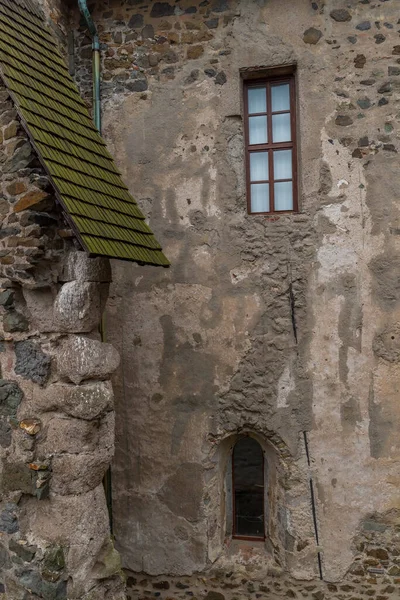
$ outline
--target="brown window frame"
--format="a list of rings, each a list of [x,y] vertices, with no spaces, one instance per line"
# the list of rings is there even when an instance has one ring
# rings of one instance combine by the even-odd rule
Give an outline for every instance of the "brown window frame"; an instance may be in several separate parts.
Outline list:
[[[232,479],[232,539],[251,541],[265,542],[266,536],[266,521],[265,498],[266,497],[265,490],[265,461],[264,450],[259,442],[254,440],[259,444],[262,456],[262,462],[261,466],[262,472],[262,489],[263,521],[263,535],[261,536],[241,535],[236,533],[236,505],[235,482],[235,471],[234,454],[237,443],[246,436],[243,436],[236,440],[232,450],[231,457]]]
[[[272,215],[289,214],[298,212],[298,182],[297,149],[296,91],[295,78],[295,72],[289,75],[247,79],[243,82],[245,146],[246,180],[247,209],[248,215]],[[269,204],[270,210],[265,212],[252,212],[251,205],[250,152],[268,151],[268,180],[256,182],[269,184]],[[274,180],[273,150],[286,150],[292,149],[292,179]],[[274,184],[277,182],[292,181],[293,187],[293,208],[289,210],[275,210],[274,199]],[[291,141],[274,143],[272,133],[272,116],[278,114],[286,114],[290,112],[291,134]],[[268,143],[249,145],[249,116],[267,116],[267,135]],[[272,112],[271,86],[278,83],[289,83],[290,97],[290,110]],[[267,113],[256,113],[249,115],[248,104],[248,88],[266,86],[267,104]]]

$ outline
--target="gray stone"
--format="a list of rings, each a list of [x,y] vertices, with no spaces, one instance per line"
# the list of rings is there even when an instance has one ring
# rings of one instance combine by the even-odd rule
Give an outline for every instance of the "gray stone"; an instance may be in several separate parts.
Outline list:
[[[93,571],[93,576],[97,579],[104,579],[112,576],[121,571],[122,566],[121,563],[121,558],[119,554],[115,549],[111,538],[109,536],[105,541],[97,556]]]
[[[227,79],[226,75],[224,71],[220,71],[215,78],[215,84],[222,85],[223,85],[226,83]]]
[[[144,20],[142,14],[133,14],[128,23],[128,27],[132,29],[139,29],[143,27]]]
[[[16,382],[3,380],[0,380],[0,415],[4,417],[16,417],[18,407],[23,397],[23,393]]]
[[[65,567],[65,560],[63,548],[59,546],[54,546],[47,549],[44,557],[43,562],[45,568],[51,571],[62,571]]]
[[[389,66],[388,69],[388,75],[391,76],[396,76],[400,75],[400,67],[394,66]]]
[[[89,453],[80,455],[70,454],[66,454],[54,456],[52,462],[52,468],[51,491],[56,494],[65,495],[81,494],[91,491],[101,484],[105,473],[110,463],[114,449],[111,446],[109,449],[102,452]]]
[[[175,9],[173,5],[172,7],[169,3],[165,2],[155,2],[152,8],[150,15],[150,17],[154,18],[161,17],[170,16],[174,15]]]
[[[6,313],[3,317],[3,323],[4,331],[13,333],[16,332],[21,332],[29,330],[29,323],[27,319],[20,313],[13,310]]]
[[[0,531],[6,533],[11,534],[16,533],[19,529],[17,514],[18,514],[18,506],[14,503],[11,502],[6,504],[4,508],[0,513]]]
[[[13,305],[14,301],[14,291],[10,289],[8,289],[1,292],[0,293],[0,306],[3,306],[7,308]]]
[[[51,364],[51,358],[43,352],[38,344],[29,340],[17,342],[15,345],[16,362],[15,369],[15,373],[22,376],[25,379],[31,380],[40,385],[44,385],[49,377]]]
[[[3,173],[15,173],[21,169],[25,168],[29,166],[37,160],[32,151],[31,143],[26,142],[18,148],[13,155],[2,167]]]
[[[330,14],[331,18],[338,22],[343,22],[350,21],[352,17],[348,10],[344,9],[335,9],[330,12]]]
[[[365,31],[370,29],[371,28],[371,24],[370,21],[364,21],[360,23],[356,26],[356,30],[357,29],[361,31]]]
[[[142,30],[141,34],[142,38],[146,39],[153,39],[155,34],[154,29],[154,28],[151,24],[147,24]]]
[[[391,82],[386,82],[380,86],[377,91],[381,94],[386,93],[391,91]]]
[[[3,418],[1,419],[0,420],[0,446],[4,448],[8,447],[11,443],[11,427],[9,423]]]
[[[72,417],[87,420],[92,420],[100,417],[113,409],[113,393],[111,383],[107,381],[89,383],[78,386],[67,384],[54,384],[47,387],[43,390],[34,391],[33,401],[38,410],[45,412],[54,411],[62,412]]]
[[[38,443],[38,449],[41,455],[48,456],[53,454],[68,453],[74,454],[95,451],[100,443],[100,436],[104,433],[98,422],[86,420],[57,417],[53,417],[46,427],[45,438]]]
[[[386,39],[386,37],[382,34],[381,33],[379,34],[374,35],[375,42],[376,44],[380,44],[384,42]]]
[[[101,295],[100,284],[92,282],[78,281],[71,281],[66,283],[61,287],[54,304],[54,322],[55,328],[59,331],[73,333],[89,332],[95,329],[99,325],[101,318]]]
[[[127,83],[126,86],[127,89],[132,92],[143,92],[147,90],[148,88],[148,84],[146,79],[135,79],[137,80],[132,80]]]
[[[218,18],[215,18],[205,21],[205,25],[210,29],[216,29],[218,26],[219,20]]]
[[[221,593],[214,591],[209,591],[204,598],[204,600],[225,600],[225,596]]]
[[[33,546],[31,545],[18,543],[15,539],[11,539],[9,543],[9,549],[22,559],[23,561],[27,562],[31,562],[35,556],[37,550],[37,546]]]
[[[363,109],[367,109],[371,107],[371,102],[369,98],[368,97],[364,97],[357,100],[357,103],[359,107]]]
[[[33,491],[33,486],[32,473],[27,464],[20,462],[10,462],[3,460],[1,479],[1,486],[3,493],[18,491],[20,491],[26,494],[31,494]]]
[[[227,0],[214,0],[212,4],[211,9],[213,12],[223,12],[227,10],[229,10],[229,5]]]
[[[352,124],[353,122],[352,118],[350,116],[346,115],[338,115],[335,120],[335,124],[341,126],[348,126]]]
[[[11,563],[9,558],[9,554],[6,548],[1,543],[0,545],[0,573],[4,573],[4,571],[11,567]]]
[[[303,35],[303,41],[308,44],[314,45],[318,43],[322,36],[322,32],[319,30],[313,27],[311,27],[306,30]]]
[[[59,277],[60,282],[66,282],[75,280],[80,281],[89,281],[103,283],[111,282],[112,278],[110,263],[108,259],[103,257],[90,258],[86,252],[74,250],[69,252],[66,256],[62,266],[62,271]]]
[[[119,355],[115,348],[109,344],[104,343],[80,336],[75,336],[69,338],[62,346],[58,356],[58,373],[63,378],[77,384],[84,380],[91,379],[107,379],[117,368],[119,364]]]
[[[29,314],[29,319],[33,330],[37,330],[41,332],[50,332],[57,331],[56,325],[54,319],[54,296],[55,292],[50,288],[29,289],[23,286],[23,294]]]

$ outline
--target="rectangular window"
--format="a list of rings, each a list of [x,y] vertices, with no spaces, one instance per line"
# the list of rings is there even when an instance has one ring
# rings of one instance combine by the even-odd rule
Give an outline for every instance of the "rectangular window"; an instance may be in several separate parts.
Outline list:
[[[296,122],[295,84],[293,75],[287,76],[248,80],[244,82],[244,102],[246,157],[247,197],[249,214],[267,214],[298,211],[297,188]]]

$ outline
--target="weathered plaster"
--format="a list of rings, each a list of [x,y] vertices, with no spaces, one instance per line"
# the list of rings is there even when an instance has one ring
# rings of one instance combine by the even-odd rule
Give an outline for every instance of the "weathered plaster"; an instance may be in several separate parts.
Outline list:
[[[400,50],[395,2],[324,2],[240,1],[140,3],[110,1],[96,3],[94,15],[101,28],[103,47],[103,86],[104,132],[121,170],[161,240],[173,267],[167,272],[116,264],[107,319],[108,338],[119,348],[123,361],[115,379],[117,402],[117,452],[113,468],[115,536],[126,568],[156,576],[131,583],[133,597],[138,599],[148,584],[168,598],[170,577],[197,595],[251,593],[301,595],[313,598],[351,598],[365,584],[394,599],[395,555],[398,496],[398,336],[399,305],[398,118]],[[297,64],[301,213],[272,219],[246,215],[240,69]],[[228,441],[242,431],[260,436],[269,452],[276,478],[269,539],[263,548],[224,541],[225,514],[224,481]],[[90,99],[88,41],[80,31],[76,75],[84,94]],[[317,548],[310,504],[309,475],[314,481],[319,541]],[[274,581],[272,574],[290,572],[286,587]],[[324,579],[332,584],[319,588],[318,550]],[[308,431],[310,469],[306,459],[303,432]],[[260,586],[254,591],[246,587],[249,579]],[[383,570],[373,583],[374,569]]]

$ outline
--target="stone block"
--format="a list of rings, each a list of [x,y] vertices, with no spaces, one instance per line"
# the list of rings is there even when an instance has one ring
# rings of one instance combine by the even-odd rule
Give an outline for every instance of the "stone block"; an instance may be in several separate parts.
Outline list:
[[[103,381],[78,386],[65,384],[56,384],[48,386],[45,390],[34,390],[33,402],[36,409],[44,412],[53,411],[63,412],[68,415],[79,419],[90,420],[100,417],[105,413],[113,410],[113,392],[111,383],[107,381]]]
[[[0,532],[11,534],[15,533],[19,530],[18,519],[18,508],[16,504],[12,502],[10,502],[5,505],[3,509],[0,513]]]
[[[16,417],[18,407],[23,397],[23,393],[16,382],[3,380],[0,380],[0,416],[9,417]]]
[[[107,538],[96,559],[93,571],[93,577],[96,579],[104,579],[112,576],[121,571],[122,568],[120,555],[115,549],[111,538]]]
[[[53,309],[54,307],[54,291],[50,288],[28,289],[24,286],[22,289],[27,308],[29,313],[32,329],[42,332],[52,332],[57,331],[54,319]]]
[[[52,468],[51,492],[62,495],[70,495],[86,493],[100,485],[112,458],[113,451],[110,449],[106,451],[90,453],[84,455],[66,454],[53,457]]]
[[[69,338],[62,346],[58,355],[58,372],[61,378],[71,381],[76,384],[89,379],[108,379],[117,368],[119,364],[119,355],[116,349],[111,345],[80,336],[75,336]]]
[[[66,283],[61,287],[54,304],[54,324],[57,330],[64,332],[77,333],[89,332],[95,329],[101,321],[101,294],[100,285],[94,282],[78,281],[71,281]]]
[[[27,331],[29,328],[29,323],[25,317],[20,313],[14,310],[13,310],[6,313],[3,317],[3,323],[4,331],[10,333]]]
[[[66,255],[59,278],[60,282],[66,282],[75,280],[80,281],[90,281],[102,283],[111,282],[112,278],[110,263],[108,259],[102,257],[90,258],[86,252],[73,250]]]
[[[32,473],[28,466],[24,463],[19,463],[3,461],[1,477],[1,483],[0,487],[3,493],[5,493],[16,491],[20,491],[27,494],[31,494],[33,490]]]
[[[48,456],[53,454],[66,453],[74,454],[95,451],[99,443],[100,436],[103,432],[99,427],[97,421],[85,421],[78,419],[55,417],[49,421],[45,434],[45,439],[38,442],[38,451],[41,456]]]
[[[51,358],[42,351],[39,345],[32,341],[27,340],[18,342],[15,345],[16,364],[14,369],[16,374],[20,375],[25,379],[31,380],[40,385],[44,385],[46,382],[50,373],[51,362]]]
[[[322,32],[319,30],[313,27],[311,27],[304,32],[303,37],[303,41],[308,44],[314,45],[318,43],[322,36]]]
[[[30,191],[25,194],[18,200],[14,206],[14,212],[20,212],[29,208],[35,208],[35,210],[46,210],[49,205],[49,199],[50,197],[48,193],[41,190],[35,190]]]
[[[4,448],[8,447],[11,443],[11,427],[9,423],[3,418],[4,419],[0,419],[0,446]]]
[[[7,193],[11,195],[11,196],[15,196],[23,193],[27,191],[27,187],[25,183],[21,181],[12,181],[7,187],[6,189]]]
[[[8,552],[6,548],[1,544],[0,545],[0,572],[3,572],[8,569],[11,565]]]
[[[37,548],[36,546],[28,545],[29,544],[19,542],[14,539],[11,539],[9,545],[9,549],[22,559],[23,561],[27,562],[31,562],[36,554]]]
[[[33,153],[32,149],[31,144],[27,141],[15,151],[14,155],[2,166],[3,173],[15,173],[21,169],[28,167],[34,161],[36,161],[36,158]]]

